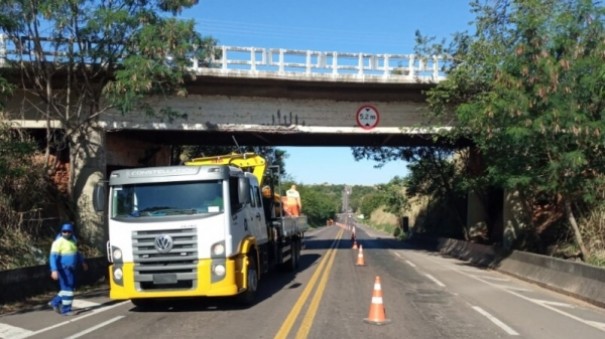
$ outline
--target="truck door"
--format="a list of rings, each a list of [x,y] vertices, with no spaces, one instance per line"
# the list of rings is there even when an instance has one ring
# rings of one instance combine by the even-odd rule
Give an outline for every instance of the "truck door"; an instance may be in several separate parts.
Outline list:
[[[251,231],[256,238],[258,244],[262,244],[268,242],[268,237],[265,219],[265,215],[263,207],[260,187],[258,185],[255,181],[251,181],[250,191],[251,197],[249,213],[249,223]]]

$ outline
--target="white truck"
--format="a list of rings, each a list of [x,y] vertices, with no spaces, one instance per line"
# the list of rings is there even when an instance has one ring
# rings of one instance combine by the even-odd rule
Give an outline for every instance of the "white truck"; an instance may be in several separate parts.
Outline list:
[[[194,159],[185,165],[116,170],[111,173],[107,187],[99,186],[94,195],[95,208],[99,211],[106,210],[109,236],[107,247],[110,283],[110,298],[118,300],[130,299],[136,306],[145,307],[157,299],[189,297],[237,296],[243,304],[254,304],[259,281],[272,269],[280,266],[294,271],[298,267],[303,238],[308,226],[306,216],[291,217],[280,215],[280,208],[272,194],[263,194],[263,178],[267,169],[265,159],[255,153],[246,153]],[[107,198],[102,197],[107,190]]]

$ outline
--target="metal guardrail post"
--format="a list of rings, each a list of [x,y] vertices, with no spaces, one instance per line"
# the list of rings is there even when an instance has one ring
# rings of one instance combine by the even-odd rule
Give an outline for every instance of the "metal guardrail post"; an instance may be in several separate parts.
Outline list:
[[[197,72],[198,71],[200,67],[199,66],[199,62],[198,58],[193,58],[192,60],[192,64],[191,68],[192,68],[194,72]]]
[[[364,72],[364,65],[363,54],[361,53],[359,53],[358,58],[358,76],[363,76]]]
[[[306,53],[306,64],[305,71],[306,75],[310,75],[311,73],[311,51],[307,50]]]
[[[279,56],[278,73],[280,74],[284,74],[285,72],[285,67],[284,54],[285,50],[283,49],[279,49]]]
[[[433,75],[432,75],[434,80],[438,80],[439,78],[439,60],[438,56],[433,56]]]
[[[338,75],[338,54],[337,52],[333,52],[332,67],[332,73],[334,76]]]
[[[227,49],[227,47],[226,46],[222,46],[222,57],[221,64],[222,62],[222,67],[221,67],[223,71],[227,71],[228,69]]]
[[[2,67],[5,65],[6,61],[7,51],[6,42],[6,38],[5,34],[0,34],[0,67]]]
[[[251,66],[251,70],[252,72],[256,72],[256,63],[255,48],[253,47],[252,46],[250,51],[251,55],[251,61],[250,59]]]
[[[390,72],[390,65],[389,56],[390,55],[386,54],[384,56],[384,62],[383,66],[384,70],[383,76],[386,78],[389,76]]]
[[[415,60],[415,55],[411,55],[409,58],[409,62],[408,67],[409,71],[409,75],[412,79],[413,78],[416,76],[415,66],[414,68]]]

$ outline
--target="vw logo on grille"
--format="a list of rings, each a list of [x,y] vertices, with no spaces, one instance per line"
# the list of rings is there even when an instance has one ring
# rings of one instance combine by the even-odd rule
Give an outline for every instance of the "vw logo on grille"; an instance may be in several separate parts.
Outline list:
[[[155,246],[156,249],[161,253],[166,253],[170,251],[172,249],[173,245],[173,240],[171,236],[169,235],[163,234],[156,237],[154,242]]]

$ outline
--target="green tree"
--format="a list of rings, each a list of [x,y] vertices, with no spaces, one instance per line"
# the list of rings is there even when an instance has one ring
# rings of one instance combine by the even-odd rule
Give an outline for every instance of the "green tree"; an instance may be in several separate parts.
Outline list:
[[[526,202],[530,213],[535,212],[531,207],[548,204],[560,206],[565,219],[570,226],[585,259],[589,256],[576,222],[576,214],[582,206],[595,206],[603,193],[605,158],[604,130],[605,98],[605,50],[604,9],[602,4],[588,0],[568,1],[538,0],[500,1],[481,5],[479,1],[473,1],[472,7],[476,14],[476,33],[470,35],[465,33],[455,36],[453,43],[446,48],[439,44],[431,45],[419,35],[420,49],[426,52],[444,51],[453,57],[447,80],[428,92],[429,104],[438,117],[454,112],[459,127],[454,137],[470,137],[483,155],[485,170],[483,176],[487,181],[511,191],[519,192]],[[546,228],[548,224],[537,225],[534,220],[534,230]]]
[[[385,211],[391,213],[395,215],[399,218],[402,218],[405,211],[405,208],[409,206],[408,200],[406,194],[406,180],[397,176],[392,179],[387,184],[379,185],[378,189],[384,197]]]
[[[351,187],[351,194],[349,200],[349,207],[355,212],[359,212],[362,200],[366,195],[371,194],[377,191],[377,188],[374,186],[369,186],[355,185]],[[344,186],[339,186],[342,187]]]
[[[359,210],[363,215],[367,217],[371,216],[371,213],[379,208],[384,205],[385,199],[383,193],[379,191],[374,192],[364,196],[361,200],[360,207],[359,205]]]
[[[144,97],[153,96],[186,95],[185,82],[192,77],[188,71],[194,58],[203,63],[213,51],[214,41],[195,32],[193,20],[179,20],[176,16],[181,9],[190,7],[197,2],[193,0],[160,0],[146,1],[112,0],[7,0],[0,2],[0,32],[6,34],[11,45],[18,53],[7,59],[15,73],[9,80],[19,85],[22,95],[31,99],[20,113],[36,112],[41,120],[48,122],[47,151],[67,145],[70,151],[70,192],[75,208],[72,217],[79,219],[84,236],[101,248],[103,237],[100,216],[85,211],[90,210],[90,198],[86,190],[102,178],[104,169],[101,129],[97,122],[100,115],[111,110],[118,110],[125,114],[136,109],[145,111],[151,119],[174,119],[187,117],[167,107],[158,110],[144,102]],[[61,124],[63,138],[55,141],[51,125],[55,121]]]
[[[309,224],[314,226],[325,225],[327,220],[334,217],[339,210],[340,205],[340,201],[332,198],[330,195],[322,193],[317,185],[308,186],[301,184],[297,184],[297,188],[300,193],[303,206],[303,212],[308,218]]]

